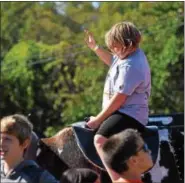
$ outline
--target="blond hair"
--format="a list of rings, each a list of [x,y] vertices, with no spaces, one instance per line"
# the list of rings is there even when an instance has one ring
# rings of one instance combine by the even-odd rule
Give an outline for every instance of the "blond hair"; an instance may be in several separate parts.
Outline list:
[[[12,115],[4,117],[0,120],[0,124],[1,128],[0,129],[1,133],[6,133],[12,135],[14,135],[19,140],[20,144],[23,144],[26,139],[30,139],[31,138],[31,134],[33,129],[33,126],[29,120],[23,115],[17,114],[13,114],[15,115]]]
[[[126,49],[129,48],[136,48],[138,47],[141,40],[141,34],[140,32],[133,23],[129,22],[121,22],[116,24],[106,33],[105,38],[105,42],[108,48],[111,50],[115,43],[119,43],[125,47]]]

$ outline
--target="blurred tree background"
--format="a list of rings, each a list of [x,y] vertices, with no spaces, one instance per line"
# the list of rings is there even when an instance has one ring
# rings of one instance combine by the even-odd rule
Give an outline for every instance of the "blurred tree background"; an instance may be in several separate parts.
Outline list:
[[[1,54],[0,58],[1,62],[0,109],[0,117],[6,115],[14,113],[22,113],[26,115],[31,114],[30,118],[33,123],[37,132],[44,132],[47,136],[52,135],[61,128],[74,122],[83,120],[85,116],[96,115],[101,109],[103,86],[106,74],[108,68],[100,62],[98,58],[84,43],[84,29],[86,28],[93,32],[96,39],[99,44],[105,47],[104,38],[105,33],[114,24],[121,21],[131,21],[141,30],[143,37],[141,47],[145,52],[151,67],[152,77],[152,91],[150,101],[150,114],[164,114],[184,112],[184,83],[183,76],[184,72],[183,68],[184,54],[184,2],[100,2],[96,3],[90,2],[1,2]]]

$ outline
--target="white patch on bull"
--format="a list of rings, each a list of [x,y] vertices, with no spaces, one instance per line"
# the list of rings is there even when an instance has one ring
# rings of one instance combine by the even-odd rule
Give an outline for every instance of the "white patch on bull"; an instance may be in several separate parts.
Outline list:
[[[160,183],[162,182],[160,181],[162,181],[164,177],[168,176],[169,169],[167,169],[164,167],[159,165],[160,159],[161,159],[160,154],[161,149],[159,149],[158,154],[158,156],[156,162],[154,166],[149,172],[150,173],[152,182],[157,183],[155,182]],[[164,130],[160,130],[158,131],[159,135],[159,143],[161,143],[161,141],[165,141],[169,142],[169,134],[167,129],[162,129]]]
[[[41,149],[39,147],[36,152],[36,156],[37,156],[41,153]]]
[[[63,151],[63,147],[62,149],[58,148],[58,150],[59,156]]]
[[[159,130],[159,136],[160,142],[163,141],[167,141],[169,144],[170,139],[169,141],[169,134],[168,129],[161,129],[163,130]]]
[[[164,177],[168,176],[169,169],[167,169],[164,167],[160,167],[163,177]]]

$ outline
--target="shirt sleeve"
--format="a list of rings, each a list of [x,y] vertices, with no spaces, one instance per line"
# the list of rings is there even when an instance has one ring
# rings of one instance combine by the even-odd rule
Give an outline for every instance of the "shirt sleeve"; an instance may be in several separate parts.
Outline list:
[[[132,95],[132,94],[139,85],[143,82],[143,78],[141,73],[136,69],[129,65],[120,65],[119,68],[119,72],[118,77],[115,83],[115,92],[120,93],[127,95]]]
[[[118,58],[116,55],[112,55],[111,64],[112,65]]]

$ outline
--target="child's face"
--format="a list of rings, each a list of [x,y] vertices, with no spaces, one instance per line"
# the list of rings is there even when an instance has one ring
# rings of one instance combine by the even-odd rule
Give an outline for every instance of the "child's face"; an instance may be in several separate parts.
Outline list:
[[[135,159],[134,163],[131,165],[134,165],[136,169],[142,173],[146,171],[152,167],[153,165],[153,161],[151,156],[151,152],[148,148],[148,147],[143,140],[143,139],[140,138],[140,141],[138,145],[138,149],[136,154],[134,155]]]
[[[121,59],[123,58],[125,48],[124,47],[124,46],[119,43],[114,43],[111,49],[111,52],[116,55]]]
[[[19,159],[19,158],[23,157],[23,153],[25,148],[26,148],[27,144],[23,143],[22,146],[16,136],[5,133],[0,133],[0,155],[1,159],[7,161],[7,162],[11,162],[15,160],[15,158]]]

